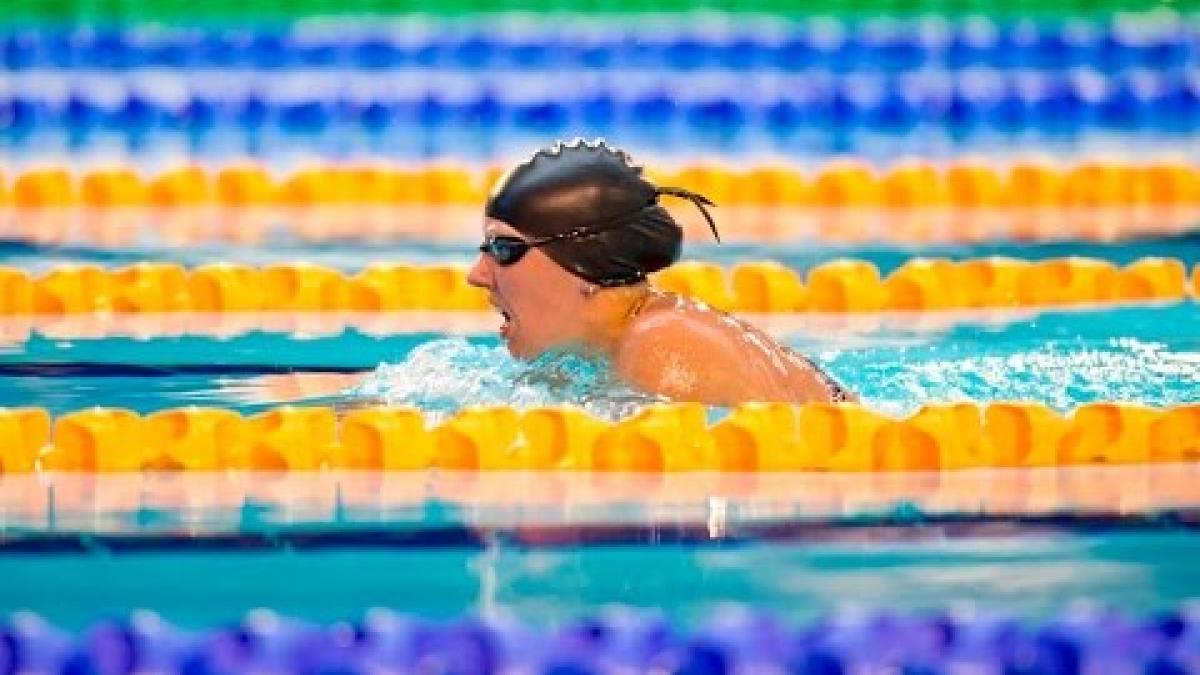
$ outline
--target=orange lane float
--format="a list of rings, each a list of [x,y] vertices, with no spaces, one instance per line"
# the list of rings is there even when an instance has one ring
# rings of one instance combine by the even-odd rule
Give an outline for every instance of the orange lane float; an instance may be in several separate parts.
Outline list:
[[[940,165],[921,159],[907,159],[885,169],[856,160],[840,159],[812,171],[773,162],[739,168],[706,161],[670,169],[646,169],[652,179],[702,192],[719,204],[799,205],[829,208],[881,206],[906,209],[945,206],[964,208],[991,207],[1130,207],[1138,204],[1200,206],[1200,166],[1184,161],[1166,160],[1144,163],[1090,161],[1065,166],[1047,161],[1020,160],[1003,167],[970,157]],[[187,165],[148,175],[122,164],[76,173],[62,166],[35,167],[13,175],[3,191],[17,209],[82,204],[96,208],[148,203],[164,207],[199,203],[304,205],[346,203],[480,204],[503,170],[441,163],[418,167],[377,164],[315,164],[278,174],[261,165],[243,163],[210,170]]]
[[[732,286],[734,306],[741,311],[750,312],[794,312],[803,310],[808,303],[807,292],[799,274],[790,268],[772,261],[738,263],[730,271],[730,282]]]
[[[250,266],[226,263],[215,263],[197,267],[192,270],[188,278],[188,292],[192,309],[199,312],[252,312],[261,310],[264,305],[264,288],[261,270]]]
[[[734,310],[735,298],[726,280],[724,270],[717,264],[689,261],[676,264],[654,275],[654,284],[663,290],[698,299],[717,309],[724,310]]]
[[[188,311],[191,307],[187,278],[187,271],[181,266],[171,263],[139,263],[115,270],[110,275],[110,289],[113,311],[131,313]]]
[[[815,206],[832,209],[836,208],[877,206],[879,202],[880,185],[878,177],[871,167],[855,161],[840,161],[831,164],[817,174],[812,181],[812,202]]]
[[[34,291],[32,278],[25,270],[0,266],[0,315],[21,315],[33,313],[34,305]]]
[[[926,162],[904,162],[881,176],[879,188],[881,202],[884,207],[898,210],[915,209],[925,209],[945,205],[948,194],[947,187],[948,177],[939,173],[932,165]]]
[[[1078,257],[1057,258],[1031,262],[998,257],[959,261],[935,258],[912,258],[885,277],[868,261],[841,259],[818,264],[803,279],[798,271],[770,261],[740,263],[728,270],[710,262],[683,261],[653,276],[659,288],[699,300],[717,309],[744,312],[821,312],[825,313],[918,312],[985,308],[1048,307],[1096,303],[1179,302],[1189,295],[1200,295],[1200,271],[1195,271],[1189,285],[1185,264],[1176,259],[1147,257],[1120,267],[1108,261]],[[93,265],[62,265],[35,277],[18,268],[0,267],[0,315],[63,315],[92,313],[235,312],[378,312],[411,310],[476,311],[488,308],[486,292],[467,283],[465,266],[378,263],[352,275],[327,266],[304,263],[279,263],[262,268],[230,263],[207,264],[188,270],[174,263],[140,263],[112,270]]]
[[[890,309],[905,311],[920,311],[959,308],[968,306],[967,296],[972,289],[961,281],[960,267],[945,259],[935,259],[917,258],[904,263],[889,275],[883,285],[886,296],[883,305]]]
[[[299,471],[313,470],[326,466],[336,442],[336,414],[329,407],[297,407],[285,406],[251,416],[227,450],[231,459],[231,468],[244,470]]]
[[[138,206],[143,205],[147,202],[148,192],[147,187],[138,173],[127,168],[118,168],[90,172],[80,179],[80,197],[83,205],[94,208],[104,208]]]
[[[144,466],[159,470],[213,471],[238,465],[234,453],[246,436],[244,419],[235,412],[214,408],[185,408],[159,411],[146,416],[143,423],[143,436],[147,447],[142,461]]]
[[[943,164],[912,158],[884,168],[845,158],[811,170],[774,162],[738,167],[709,162],[646,171],[654,180],[697,190],[723,207],[721,221],[728,239],[767,240],[814,238],[833,241],[976,241],[992,238],[1040,240],[1070,238],[1107,240],[1147,233],[1172,234],[1192,228],[1200,221],[1200,166],[1179,159],[1139,163],[1092,161],[1071,165],[1024,159],[1003,165],[965,158]],[[360,240],[407,234],[429,237],[466,236],[477,228],[477,210],[502,170],[445,163],[417,166],[374,164],[314,164],[280,172],[259,164],[243,163],[208,169],[186,164],[151,175],[119,164],[80,173],[58,165],[28,169],[0,181],[0,199],[22,214],[14,222],[15,236],[45,244],[77,240],[112,245],[126,244],[148,222],[160,224],[152,233],[181,244],[204,237],[239,242],[260,240],[265,227],[284,229],[307,241]],[[700,235],[705,225],[692,210],[681,210],[668,200],[688,232]],[[72,227],[75,208],[87,215],[79,228]],[[132,209],[153,209],[145,218],[126,213]],[[110,210],[122,212],[111,220],[98,213]]]
[[[246,470],[251,471],[381,470],[516,471],[565,471],[657,473],[702,472],[745,473],[809,472],[862,473],[930,472],[985,468],[1092,466],[1200,461],[1200,404],[1162,409],[1123,403],[1088,403],[1064,416],[1038,403],[1003,402],[981,405],[962,403],[926,404],[902,420],[853,404],[743,404],[712,425],[700,404],[654,404],[618,422],[605,422],[571,406],[524,410],[502,407],[469,407],[431,426],[419,411],[405,408],[364,408],[339,418],[332,408],[284,406],[247,417],[229,410],[191,407],[161,411],[144,417],[125,409],[95,408],[66,414],[54,420],[38,408],[0,409],[0,466],[5,474],[39,471],[93,472]]]
[[[230,206],[250,206],[276,203],[279,196],[279,186],[272,176],[262,167],[250,165],[225,167],[217,173],[215,179],[215,195],[219,203]]]
[[[1019,305],[1019,290],[1022,279],[1029,273],[1032,263],[1022,260],[999,256],[964,261],[958,264],[959,279],[965,288],[970,288],[971,292],[965,294],[964,302],[966,306],[972,308],[995,307],[1011,307]]]
[[[836,260],[819,265],[810,270],[806,280],[809,300],[809,308],[814,311],[829,312],[868,312],[879,311],[885,308],[886,293],[878,268],[872,263],[855,260]]]
[[[19,209],[33,209],[70,206],[77,202],[77,192],[74,177],[70,172],[62,168],[31,169],[14,177],[12,191],[12,204]]]
[[[44,448],[37,461],[39,468],[50,471],[119,472],[138,471],[151,468],[144,461],[147,449],[144,433],[144,420],[137,414],[129,410],[113,408],[93,408],[67,414],[56,419],[54,423],[52,443]]]
[[[794,207],[810,205],[812,196],[809,178],[784,166],[764,165],[752,168],[736,176],[730,196],[731,200],[761,206],[776,206],[780,205]]]
[[[990,166],[983,162],[967,160],[948,167],[943,176],[947,202],[963,208],[995,208],[1002,205],[1006,200],[1004,178]]]
[[[418,410],[403,408],[368,408],[351,411],[341,421],[340,442],[334,446],[329,462],[330,468],[362,470],[422,470],[434,466],[434,444],[428,433],[423,415]]]
[[[112,291],[113,275],[97,265],[64,265],[53,268],[35,279],[33,286],[33,314],[76,314],[112,310]]]
[[[51,417],[43,408],[0,408],[0,471],[6,474],[30,472],[34,470],[39,454],[49,443],[51,435]]]
[[[150,203],[162,207],[190,206],[212,202],[216,195],[214,182],[211,176],[201,168],[196,166],[188,166],[167,171],[152,179],[147,186],[147,196]]]

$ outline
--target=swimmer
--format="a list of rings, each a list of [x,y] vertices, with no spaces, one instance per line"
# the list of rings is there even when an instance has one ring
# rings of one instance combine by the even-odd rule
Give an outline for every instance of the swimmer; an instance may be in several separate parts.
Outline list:
[[[468,275],[469,284],[487,290],[491,304],[503,317],[499,333],[513,357],[529,360],[551,350],[572,351],[607,359],[617,376],[636,389],[670,399],[726,406],[748,401],[803,402],[855,401],[855,397],[807,358],[783,345],[757,328],[702,303],[654,288],[648,277],[679,259],[683,231],[659,201],[664,195],[689,199],[701,210],[716,237],[717,231],[703,196],[686,190],[652,185],[625,153],[602,143],[579,142],[542,150],[504,176],[486,204],[480,252]],[[316,389],[351,384],[344,380],[324,381]],[[331,393],[301,389],[294,394]]]

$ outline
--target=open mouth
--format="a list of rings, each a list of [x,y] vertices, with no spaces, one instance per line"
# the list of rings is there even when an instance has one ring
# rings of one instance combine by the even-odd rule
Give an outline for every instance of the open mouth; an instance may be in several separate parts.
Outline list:
[[[502,322],[499,328],[499,331],[502,337],[507,337],[511,329],[513,322],[512,314],[494,299],[492,299],[491,303],[494,309],[499,313],[502,318]]]

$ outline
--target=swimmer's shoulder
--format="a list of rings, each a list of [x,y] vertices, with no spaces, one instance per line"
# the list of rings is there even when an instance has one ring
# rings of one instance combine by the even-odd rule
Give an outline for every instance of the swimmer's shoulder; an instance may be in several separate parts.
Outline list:
[[[748,383],[744,377],[742,357],[736,340],[719,313],[687,301],[677,301],[666,295],[648,304],[629,325],[614,357],[614,367],[621,377],[637,388],[674,399],[699,401],[720,404],[743,400]]]
[[[854,401],[858,399],[811,360],[786,348],[760,330],[729,315],[693,301],[665,295],[648,304],[631,324],[613,363],[617,372],[631,384],[644,390],[674,398],[727,404],[755,400],[801,402],[818,401]]]
[[[662,293],[657,295],[643,307],[629,325],[622,346],[635,353],[654,348],[690,346],[701,349],[713,350],[729,345],[728,339],[732,325],[728,316],[713,310],[700,303],[668,293]]]

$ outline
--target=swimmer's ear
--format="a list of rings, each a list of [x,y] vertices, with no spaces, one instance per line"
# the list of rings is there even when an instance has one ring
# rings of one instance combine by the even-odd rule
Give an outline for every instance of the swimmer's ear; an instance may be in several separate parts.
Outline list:
[[[715,207],[716,206],[713,202],[703,195],[684,188],[670,187],[655,187],[656,196],[665,194],[682,198],[691,201],[701,211],[717,242],[720,243],[720,237],[714,220],[708,211],[705,206]]]

